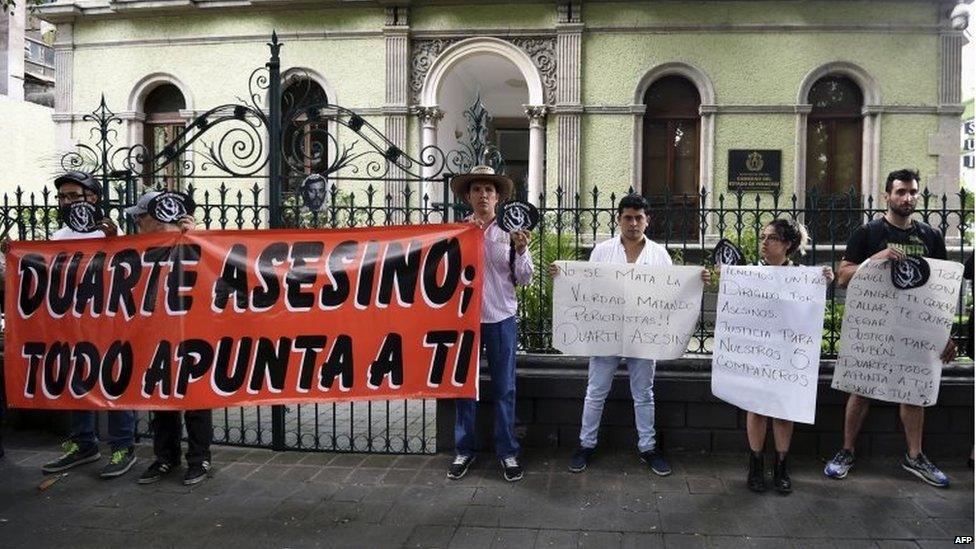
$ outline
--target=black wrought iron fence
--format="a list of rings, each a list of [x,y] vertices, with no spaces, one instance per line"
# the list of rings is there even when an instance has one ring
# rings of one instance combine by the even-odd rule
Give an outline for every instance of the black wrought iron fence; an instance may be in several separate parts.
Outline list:
[[[650,214],[658,241],[667,248],[676,264],[710,266],[710,249],[723,237],[738,243],[750,260],[758,259],[758,236],[766,223],[777,218],[793,218],[808,225],[811,239],[805,255],[797,258],[801,264],[840,266],[849,235],[857,227],[885,213],[870,196],[863,204],[853,195],[847,206],[816,210],[793,195],[786,200],[775,194],[740,193],[711,195],[703,191],[695,206],[685,196],[654,201]],[[548,264],[558,259],[586,259],[595,243],[617,235],[616,206],[620,194],[594,189],[568,199],[560,191],[540,198],[540,218],[531,247],[536,274],[531,284],[520,289],[520,350],[532,353],[551,353],[551,281],[546,274]],[[331,228],[440,223],[453,220],[452,206],[433,201],[406,183],[395,193],[375,186],[335,181],[321,210],[312,212],[295,200],[287,199],[279,206],[283,226],[298,228]],[[186,187],[197,203],[196,217],[204,229],[268,229],[270,208],[266,190],[258,181],[245,189],[232,190],[222,182],[211,188]],[[962,261],[972,252],[973,224],[972,195],[963,190],[950,195],[935,195],[925,190],[920,196],[916,217],[944,234],[951,260]],[[46,189],[38,193],[16,192],[4,195],[0,213],[16,225],[13,234],[22,239],[45,239],[58,225],[52,191]],[[835,357],[843,312],[844,290],[829,288],[823,340],[823,357]],[[699,325],[687,351],[693,354],[710,354],[714,327],[715,285],[706,291]],[[972,335],[964,329],[972,300],[969,291],[961,293],[953,336],[962,349]],[[128,204],[124,186],[116,185],[108,212],[123,226],[122,209]]]

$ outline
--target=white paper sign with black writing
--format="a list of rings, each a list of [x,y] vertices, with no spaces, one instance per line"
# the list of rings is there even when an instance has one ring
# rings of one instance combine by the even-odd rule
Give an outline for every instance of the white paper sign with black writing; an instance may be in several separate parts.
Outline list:
[[[826,289],[826,284],[821,267],[724,266],[721,275],[717,307],[713,353],[711,386],[714,396],[748,411],[771,417],[814,424]]]
[[[897,289],[892,281],[891,268],[888,261],[867,261],[860,265],[847,290],[839,351],[832,382],[832,388],[884,401],[930,406],[937,402],[942,370],[940,356],[948,340],[956,312],[963,271],[962,264],[926,258],[931,275],[924,285],[911,289]]]
[[[556,261],[559,272],[554,281],[553,294],[553,346],[567,355],[590,356],[618,356],[651,359],[675,359],[685,353],[699,316],[702,292],[701,266],[651,266],[570,261]]]

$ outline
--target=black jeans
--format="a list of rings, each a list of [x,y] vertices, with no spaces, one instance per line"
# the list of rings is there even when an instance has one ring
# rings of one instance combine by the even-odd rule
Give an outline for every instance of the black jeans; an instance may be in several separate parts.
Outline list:
[[[186,426],[188,445],[186,460],[188,465],[200,464],[204,461],[211,461],[210,445],[212,436],[212,410],[165,411],[154,412],[154,430],[153,445],[156,458],[173,465],[178,465],[180,461],[180,444],[182,436],[181,413]]]

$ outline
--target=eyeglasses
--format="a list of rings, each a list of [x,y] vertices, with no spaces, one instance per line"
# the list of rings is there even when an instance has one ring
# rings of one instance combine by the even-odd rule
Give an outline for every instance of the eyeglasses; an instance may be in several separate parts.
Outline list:
[[[55,195],[59,201],[75,201],[82,200],[86,195],[82,192],[76,192],[60,193],[60,192]]]
[[[787,241],[777,235],[771,234],[762,234],[759,238],[760,242],[765,242],[767,241],[775,243],[775,242],[784,243]]]

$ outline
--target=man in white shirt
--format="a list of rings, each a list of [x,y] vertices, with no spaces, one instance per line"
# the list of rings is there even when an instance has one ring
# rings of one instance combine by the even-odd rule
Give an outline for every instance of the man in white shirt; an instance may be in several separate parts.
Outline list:
[[[65,453],[58,458],[41,466],[44,473],[53,473],[63,471],[79,465],[96,461],[101,458],[95,432],[96,417],[94,411],[71,411],[70,439],[62,445]],[[113,478],[125,474],[136,461],[133,448],[135,424],[135,413],[129,410],[113,410],[108,412],[108,437],[112,453],[109,461],[99,473],[102,478]],[[96,205],[100,204],[102,195],[102,185],[89,174],[81,171],[69,171],[54,179],[60,215],[63,224],[67,218],[72,204],[83,201]],[[65,225],[52,234],[51,240],[70,240],[88,238],[114,237],[118,234],[118,226],[106,216],[95,222],[92,232],[79,232]]]
[[[620,228],[620,236],[597,244],[591,252],[590,262],[595,262],[660,266],[672,265],[671,257],[663,246],[646,238],[645,234],[648,224],[648,203],[644,197],[631,193],[619,201],[617,221]],[[671,474],[671,468],[656,446],[654,423],[654,406],[653,385],[656,365],[653,359],[626,358],[633,400],[640,458],[657,475],[665,476]],[[571,472],[583,472],[596,451],[599,429],[603,408],[621,358],[617,356],[595,357],[590,358],[588,370],[588,384],[581,420],[580,445],[572,456],[569,468]],[[551,276],[557,276],[558,270],[553,264],[550,269]],[[708,270],[702,269],[702,277],[706,282],[709,277]]]

